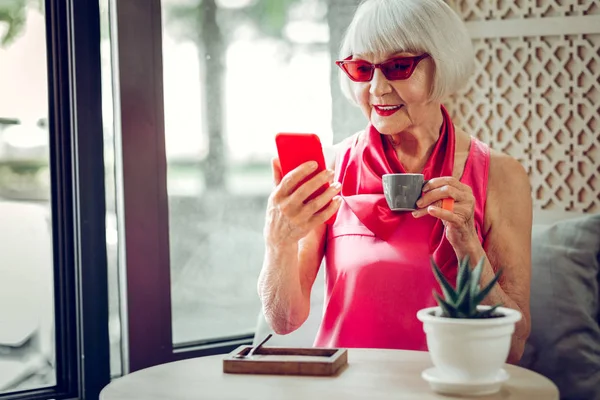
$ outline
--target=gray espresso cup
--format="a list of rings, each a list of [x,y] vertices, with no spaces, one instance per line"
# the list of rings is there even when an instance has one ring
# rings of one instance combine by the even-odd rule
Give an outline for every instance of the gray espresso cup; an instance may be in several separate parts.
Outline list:
[[[417,208],[416,203],[421,195],[424,184],[424,176],[421,174],[399,173],[397,174],[384,174],[382,178],[383,182],[384,193],[387,203],[391,210],[396,211],[412,211]]]

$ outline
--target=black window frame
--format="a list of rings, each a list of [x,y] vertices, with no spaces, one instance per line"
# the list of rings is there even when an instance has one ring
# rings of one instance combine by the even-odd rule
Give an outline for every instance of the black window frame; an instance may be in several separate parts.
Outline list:
[[[0,400],[35,399],[97,399],[101,390],[110,380],[108,320],[108,303],[103,142],[100,66],[100,16],[98,3],[76,0],[45,0],[45,14],[47,53],[49,135],[53,263],[54,269],[56,378],[56,386],[0,394]]]

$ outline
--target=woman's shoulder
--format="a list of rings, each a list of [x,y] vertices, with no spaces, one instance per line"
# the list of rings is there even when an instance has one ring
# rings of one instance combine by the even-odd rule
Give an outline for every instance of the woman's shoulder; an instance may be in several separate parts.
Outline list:
[[[505,214],[502,210],[507,208],[510,209],[527,207],[531,207],[532,198],[531,187],[529,176],[523,165],[515,158],[509,155],[491,148],[490,153],[490,162],[488,184],[488,191],[486,211],[491,217]]]
[[[489,176],[490,184],[503,186],[505,184],[522,184],[526,183],[529,184],[529,177],[525,168],[517,159],[505,153],[494,149],[490,149],[490,169]]]

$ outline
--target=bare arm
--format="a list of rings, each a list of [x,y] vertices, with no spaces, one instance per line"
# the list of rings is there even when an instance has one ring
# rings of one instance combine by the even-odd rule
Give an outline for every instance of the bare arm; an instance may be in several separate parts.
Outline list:
[[[267,321],[277,334],[288,334],[299,328],[307,320],[310,310],[310,295],[324,252],[324,244],[325,226],[321,225],[297,243],[286,246],[274,246],[267,244],[265,251],[265,257],[258,284],[258,292],[263,304],[263,311]]]
[[[474,244],[466,253],[458,256],[463,257],[468,254],[471,260],[479,260],[482,256],[487,256],[481,279],[482,284],[489,282],[500,267],[504,270],[498,284],[486,298],[485,303],[490,305],[501,303],[506,307],[521,311],[522,318],[516,325],[509,355],[508,362],[517,363],[523,354],[525,344],[530,332],[530,291],[531,269],[531,239],[532,211],[531,190],[528,177],[522,166],[515,160],[499,153],[492,153],[488,186],[488,195],[485,213],[487,232],[483,246]]]
[[[334,159],[330,159],[328,164],[331,168],[328,172],[314,178],[292,193],[291,188],[302,179],[302,172],[291,173],[282,180],[278,160],[273,162],[274,180],[278,186],[270,197],[264,233],[266,245],[264,261],[258,282],[258,292],[263,305],[263,311],[267,321],[274,331],[279,334],[288,334],[299,328],[307,320],[310,310],[310,294],[324,254],[326,227],[324,223],[339,207],[339,198],[334,198],[329,207],[320,213],[315,213],[339,192],[339,186],[333,186],[324,194],[305,205],[301,205],[302,201],[325,181],[332,178]]]

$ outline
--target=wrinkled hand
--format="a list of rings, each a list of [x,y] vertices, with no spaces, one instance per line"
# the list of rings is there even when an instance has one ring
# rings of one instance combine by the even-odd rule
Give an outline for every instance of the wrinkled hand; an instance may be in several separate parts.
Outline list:
[[[264,232],[267,242],[273,245],[286,245],[295,244],[318,226],[324,223],[335,214],[341,203],[341,198],[337,195],[342,186],[337,182],[331,185],[328,189],[318,196],[305,203],[306,199],[324,184],[333,180],[333,171],[329,170],[322,171],[300,186],[297,186],[318,167],[316,162],[308,162],[301,165],[282,178],[281,167],[277,158],[272,161],[273,176],[276,186],[269,197]],[[326,204],[326,208],[320,211]]]
[[[428,214],[434,217],[441,219],[445,225],[446,237],[457,253],[465,253],[475,242],[479,243],[478,236],[475,229],[474,218],[475,199],[471,187],[462,183],[454,177],[441,177],[431,179],[424,185],[421,197],[417,202],[418,209],[412,213],[416,219]],[[454,199],[454,206],[452,211],[442,209],[442,200],[446,198],[450,198]]]

